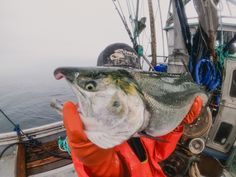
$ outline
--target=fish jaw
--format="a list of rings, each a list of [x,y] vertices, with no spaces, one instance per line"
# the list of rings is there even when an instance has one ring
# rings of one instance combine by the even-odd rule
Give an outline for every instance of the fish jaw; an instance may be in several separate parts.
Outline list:
[[[118,118],[112,115],[112,113],[108,112],[103,112],[101,116],[106,119],[108,123],[112,120],[120,119],[119,120],[115,122],[108,125],[104,122],[101,123],[98,129],[98,123],[96,129],[93,129],[89,127],[84,131],[90,140],[92,142],[100,147],[104,149],[111,148],[122,143],[127,140],[138,132],[144,129],[147,125],[149,121],[150,114],[149,113],[141,102],[136,102],[138,106],[134,106],[133,104],[127,104],[127,109],[126,114],[125,114],[121,117]],[[130,103],[135,102],[136,98],[128,97],[125,98],[124,96],[122,97],[127,103],[129,102]]]

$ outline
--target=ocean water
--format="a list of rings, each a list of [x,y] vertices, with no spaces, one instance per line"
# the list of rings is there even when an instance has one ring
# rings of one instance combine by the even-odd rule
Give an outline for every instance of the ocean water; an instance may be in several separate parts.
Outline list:
[[[81,60],[77,58],[72,58],[66,59],[62,58],[50,59],[35,59],[30,58],[26,59],[22,59],[18,60],[12,59],[4,61],[1,61],[0,70],[0,107],[7,115],[11,119],[23,129],[34,127],[58,121],[62,119],[49,105],[52,98],[57,98],[63,101],[71,100],[76,102],[76,100],[71,88],[69,86],[64,80],[56,80],[53,75],[54,70],[58,67],[63,66],[94,66],[93,62],[87,62],[90,60]],[[0,133],[4,132],[8,132],[13,130],[13,126],[8,122],[0,112]]]

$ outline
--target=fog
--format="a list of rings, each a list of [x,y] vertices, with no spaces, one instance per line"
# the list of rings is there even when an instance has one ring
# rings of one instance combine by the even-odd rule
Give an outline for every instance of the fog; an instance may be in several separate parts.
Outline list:
[[[121,41],[130,43],[126,32],[117,14],[111,1],[99,1],[63,0],[0,0],[0,52],[1,66],[8,62],[26,63],[25,59],[38,60],[46,60],[50,62],[59,58],[77,58],[83,61],[86,60],[89,64],[93,64],[96,60],[94,59],[103,48],[107,45],[114,42]]]
[[[126,30],[111,0],[103,0],[97,1],[93,0],[0,0],[0,104],[0,108],[4,110],[14,121],[22,124],[23,128],[27,128],[59,120],[58,115],[51,110],[49,106],[49,102],[53,96],[59,95],[66,100],[72,98],[71,91],[63,81],[56,81],[53,75],[54,69],[60,66],[95,66],[97,57],[102,50],[109,44],[117,42],[123,42],[132,45]],[[154,13],[156,24],[157,50],[157,55],[169,55],[163,51],[163,45],[166,50],[166,44],[162,40],[162,29],[157,1],[153,1]],[[147,30],[143,32],[140,41],[143,45],[146,55],[150,55],[150,39],[149,20],[147,20]],[[169,1],[160,0],[163,26],[164,26],[169,6]],[[147,0],[142,0],[139,11],[140,17],[144,16],[148,17]],[[135,0],[131,1],[120,0],[127,22],[130,27],[130,21],[126,5],[126,2],[135,2]],[[8,124],[0,115],[0,131],[9,131]],[[186,9],[188,16],[196,16],[196,13],[190,2]],[[229,15],[236,12],[234,7],[230,9],[225,6],[219,6],[223,10]],[[135,5],[131,3],[133,10],[135,9]],[[163,34],[165,39],[165,32]]]

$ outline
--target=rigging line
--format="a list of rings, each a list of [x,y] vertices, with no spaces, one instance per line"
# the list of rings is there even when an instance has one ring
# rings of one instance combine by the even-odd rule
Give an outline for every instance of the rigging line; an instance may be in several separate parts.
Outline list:
[[[145,48],[146,48],[145,52],[143,53],[147,54],[148,50],[149,50],[151,45],[150,46],[150,42],[148,43],[147,43]]]
[[[220,18],[219,22],[220,26],[221,38],[220,43],[221,41],[220,45],[223,45],[224,43],[224,41],[223,37],[224,39],[223,34],[224,36],[223,31],[223,19],[222,19],[223,5],[221,1],[219,4],[219,14]]]
[[[147,46],[149,47],[151,44],[151,37],[148,35],[146,29],[144,34],[147,40]],[[149,49],[146,49],[146,53],[147,51]]]
[[[151,37],[148,35],[146,29],[144,32],[145,37],[147,40],[147,46],[149,47],[151,44]],[[147,47],[145,53],[147,53],[148,48]]]
[[[133,33],[134,39],[136,42],[137,44],[137,37],[139,36],[138,29],[139,31],[138,26],[138,20],[139,6],[139,0],[137,0],[136,7],[136,14],[133,15],[135,16],[134,23],[134,30],[133,31],[134,35]]]
[[[175,0],[175,6],[177,7],[175,7],[177,11],[177,14],[178,16],[181,29],[181,33],[182,33],[185,45],[189,55],[190,53],[191,55],[191,49],[192,51],[191,44],[191,36],[189,26],[187,21],[187,17],[185,12],[185,8],[183,3],[184,2]]]
[[[232,16],[232,12],[228,1],[226,0],[226,4],[228,8],[230,15],[231,16]]]
[[[142,55],[142,57],[153,71],[155,71],[154,67],[153,66],[149,61],[145,55]]]
[[[140,14],[144,14],[145,11],[143,10],[145,9],[143,0],[141,2],[140,8],[141,6],[140,10]]]
[[[133,43],[134,46],[136,46],[136,42],[134,40],[132,36],[132,34],[129,28],[124,16],[122,18],[122,15],[119,10],[115,2],[117,0],[112,0],[113,4],[114,4],[115,8],[117,11],[123,23],[128,34],[130,38],[132,43]]]
[[[137,0],[136,9],[135,20],[138,21],[139,11],[139,5],[140,1],[138,0]]]
[[[133,19],[131,9],[129,0],[126,0],[127,7],[129,15],[129,19],[132,24]]]
[[[29,141],[30,142],[23,141],[25,142],[20,142],[22,141],[15,143],[9,145],[4,149],[3,150],[0,154],[0,160],[1,158],[6,151],[8,149],[14,145],[19,144],[26,144],[33,145],[35,144],[31,144],[30,141],[34,140],[37,144],[41,143],[36,139],[34,139],[29,136],[22,131],[23,130],[19,128],[18,125],[17,125],[6,115],[2,109],[0,109],[0,111],[9,122],[13,125],[15,126],[13,127],[18,127],[19,130],[22,136],[23,134]],[[72,159],[71,158],[65,157],[50,151],[49,151],[46,149],[42,147],[41,148],[41,149],[50,154],[56,157],[64,158],[68,159]]]
[[[9,122],[17,129],[18,129],[21,134],[22,135],[23,135],[30,140],[31,138],[23,132],[21,128],[20,129],[19,125],[15,124],[5,113],[1,108],[0,111]]]
[[[168,9],[167,20],[171,17],[171,11],[170,13],[172,5],[172,0],[170,0]],[[172,16],[173,16],[173,15],[172,14]]]
[[[162,13],[160,4],[160,0],[157,0],[159,10],[160,16],[161,29],[162,35],[162,43],[163,47],[162,45],[163,49],[163,54],[165,57],[165,47],[164,34],[163,30],[164,30],[162,18]]]
[[[206,42],[204,37],[202,33],[202,28],[201,27],[199,17],[198,20],[198,27],[200,31],[199,30],[200,34],[200,35],[207,49],[208,50],[209,50],[208,47],[207,42]],[[197,9],[197,7],[195,1],[193,1],[194,8]]]
[[[142,6],[141,10],[143,11],[140,11],[140,14],[142,14],[142,16],[146,16],[148,14],[144,14],[146,13],[146,6],[145,6],[143,1],[147,2],[145,1],[147,0],[142,0],[141,8]],[[144,30],[144,33],[142,33],[143,35],[142,34],[143,38],[148,38],[147,35],[148,37],[146,30],[147,32],[147,27],[149,27],[148,24],[147,26]],[[148,21],[148,23],[149,23],[149,22]]]
[[[141,8],[140,8],[140,13],[141,15],[144,16],[144,12],[146,11],[144,9],[146,8],[144,7],[144,2],[143,2],[144,0],[141,1],[141,5],[140,6]],[[142,44],[142,45],[144,44],[144,34],[142,32],[141,35],[139,35],[138,40],[139,40],[139,44]],[[146,31],[146,28],[143,30]],[[140,37],[141,36],[141,37]],[[141,41],[140,41],[141,40]]]
[[[117,1],[121,14],[123,17],[123,18],[126,22],[127,23],[125,16],[120,3],[119,0],[114,0],[112,1]]]
[[[131,5],[133,10],[133,14],[135,14],[135,7],[133,1],[134,0],[131,0]]]
[[[0,111],[9,122],[15,127],[17,127],[17,126],[5,113],[1,108]]]
[[[9,145],[4,148],[0,154],[0,159],[1,159],[6,151],[11,147],[15,145],[19,144],[19,142],[15,143]]]

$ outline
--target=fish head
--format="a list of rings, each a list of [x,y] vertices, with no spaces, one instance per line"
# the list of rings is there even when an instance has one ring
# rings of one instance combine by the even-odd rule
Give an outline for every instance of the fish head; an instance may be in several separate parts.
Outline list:
[[[103,148],[109,148],[119,144],[128,139],[145,125],[148,120],[149,114],[146,109],[142,94],[135,80],[133,79],[128,70],[119,68],[96,67],[84,68],[60,68],[56,69],[54,74],[57,79],[64,77],[72,88],[78,100],[79,107],[81,118],[85,126],[85,133],[92,142]]]

